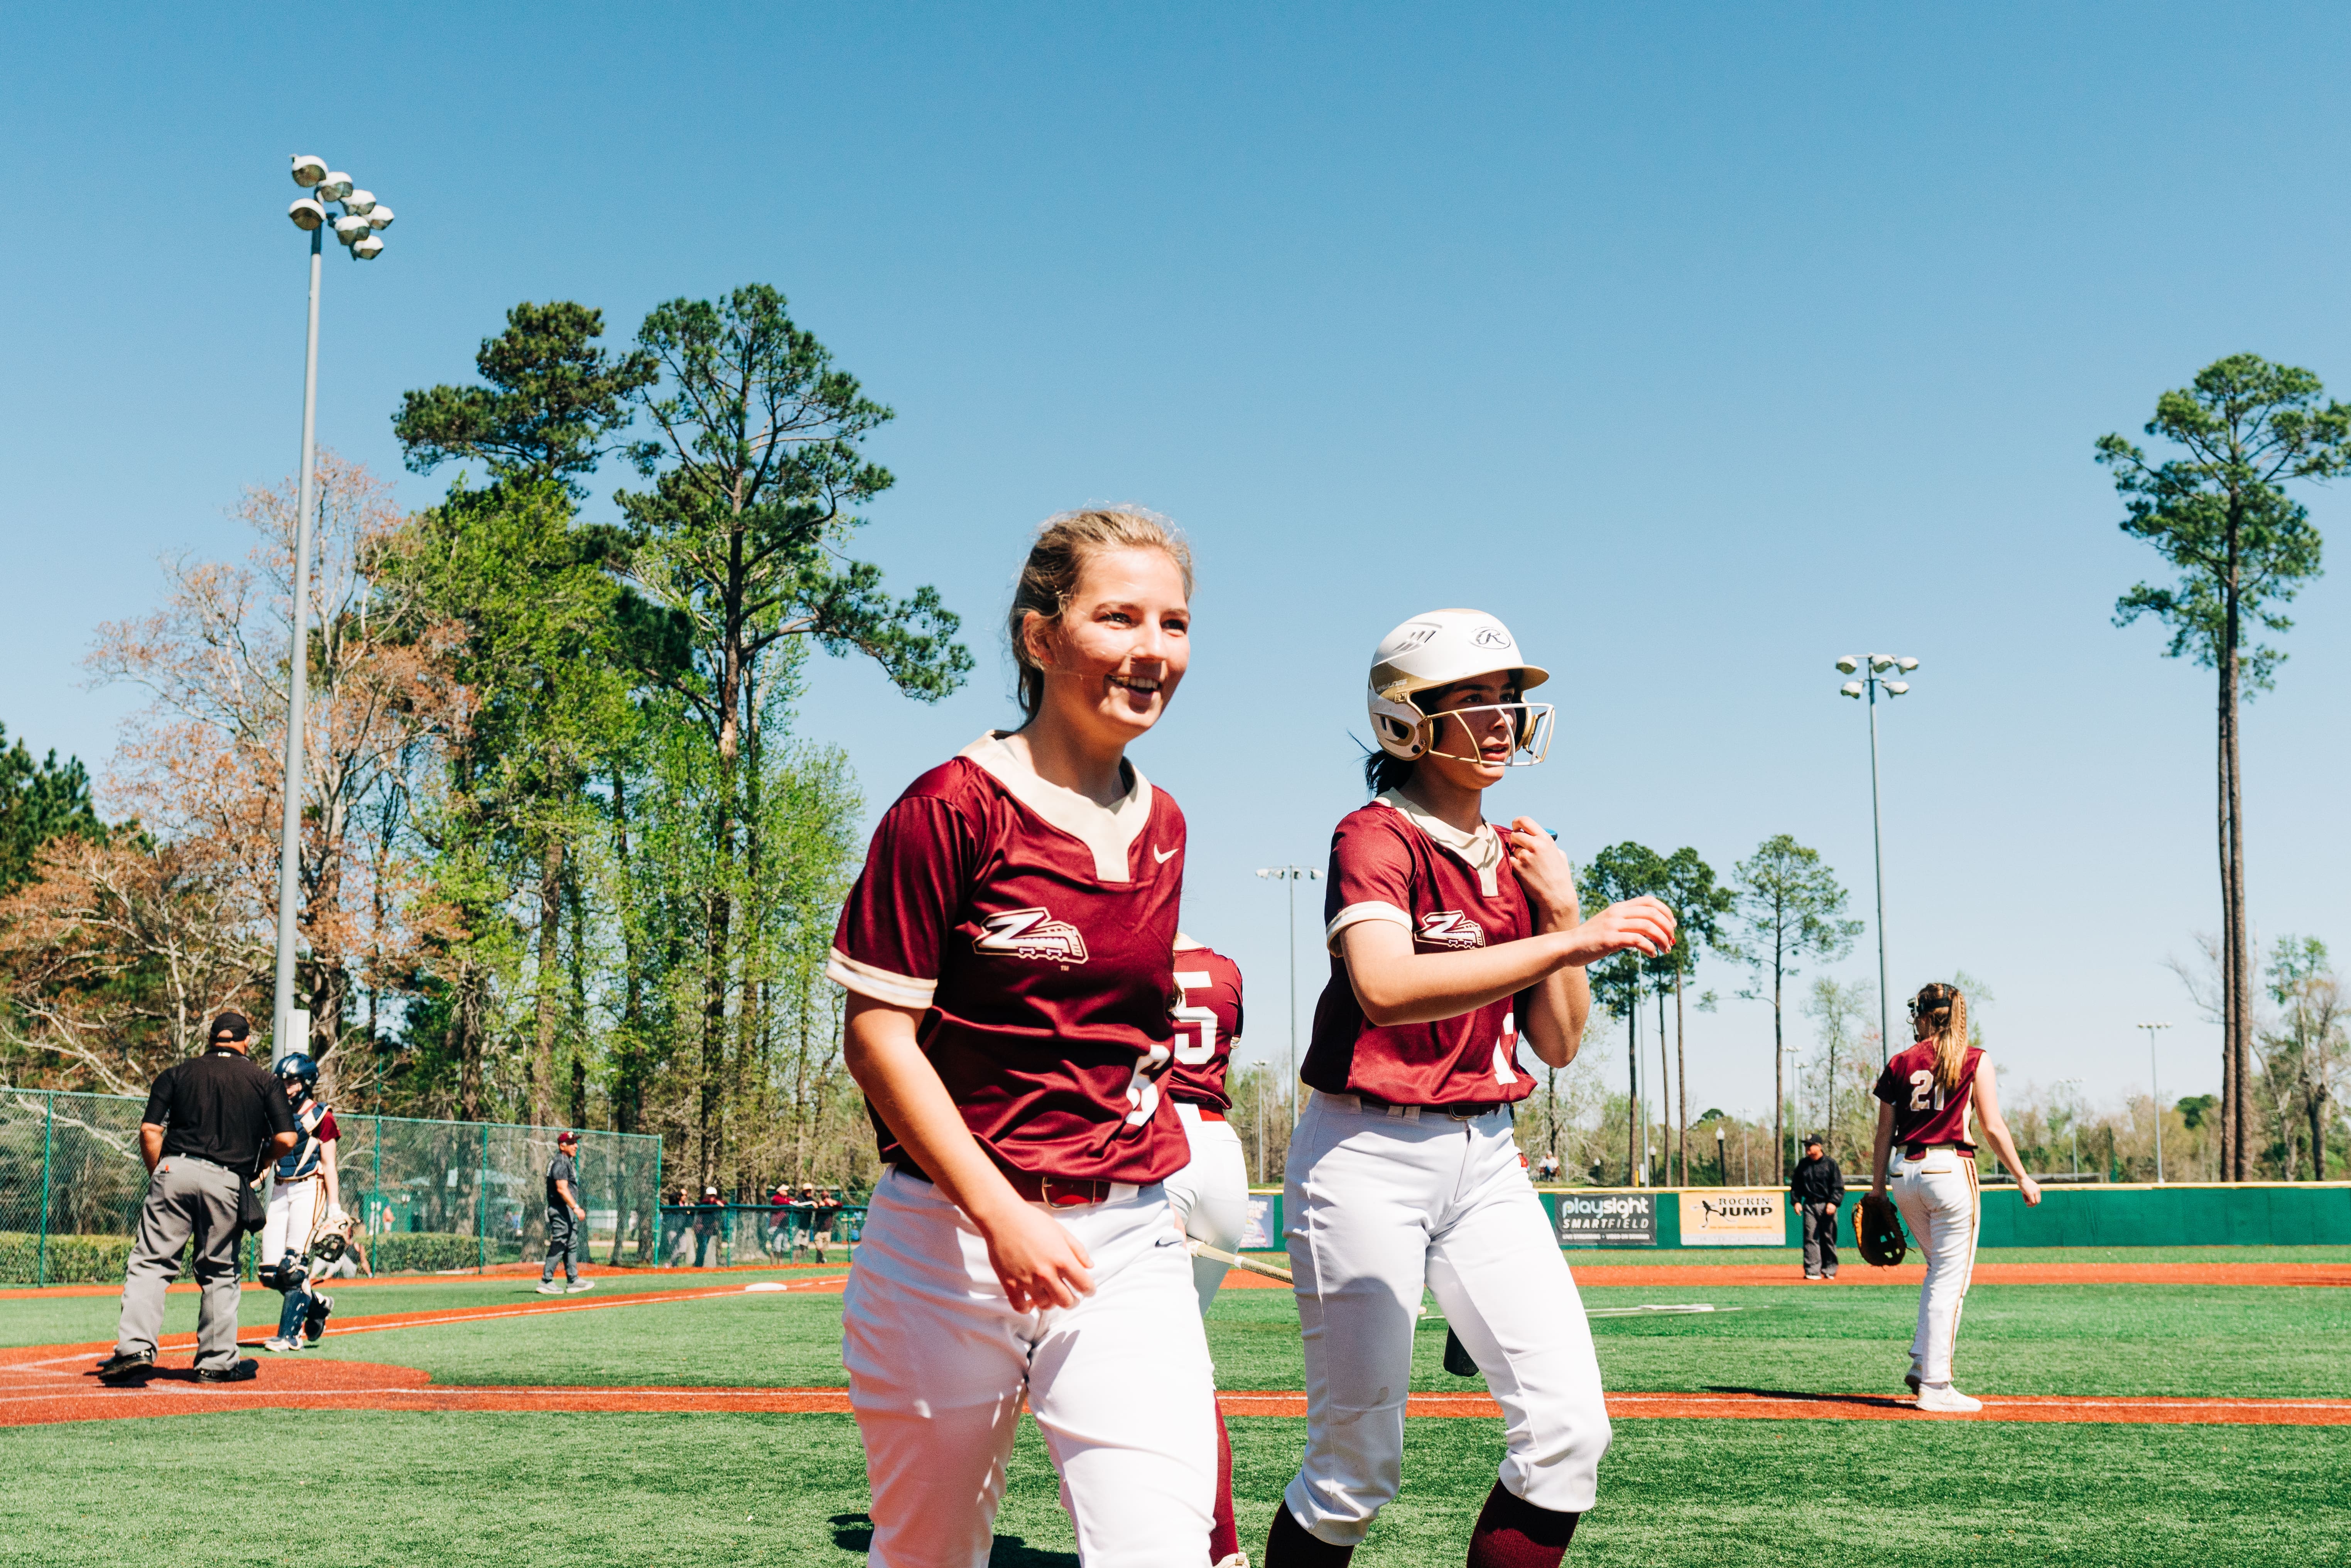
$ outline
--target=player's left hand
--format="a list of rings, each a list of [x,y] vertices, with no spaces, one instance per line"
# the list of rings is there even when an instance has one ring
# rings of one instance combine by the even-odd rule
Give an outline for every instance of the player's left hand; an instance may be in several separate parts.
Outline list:
[[[1524,890],[1540,915],[1544,929],[1569,929],[1581,923],[1580,904],[1574,883],[1573,867],[1563,852],[1533,818],[1522,816],[1513,819],[1504,846]]]
[[[2037,1206],[2042,1200],[2042,1188],[2030,1176],[2020,1173],[2019,1185],[2024,1201],[2028,1207]]]

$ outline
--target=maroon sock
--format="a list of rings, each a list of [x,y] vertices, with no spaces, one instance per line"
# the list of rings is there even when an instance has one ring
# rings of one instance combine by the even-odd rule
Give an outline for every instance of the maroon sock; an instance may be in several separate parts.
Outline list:
[[[1209,1562],[1213,1565],[1239,1552],[1233,1500],[1233,1457],[1230,1440],[1219,1406],[1217,1409],[1217,1483],[1209,1542]]]
[[[1559,1568],[1581,1515],[1541,1509],[1513,1495],[1498,1479],[1481,1511],[1468,1553],[1468,1568]]]
[[[1314,1537],[1300,1525],[1285,1504],[1277,1510],[1268,1538],[1263,1568],[1347,1568],[1354,1548],[1351,1546],[1333,1546]]]

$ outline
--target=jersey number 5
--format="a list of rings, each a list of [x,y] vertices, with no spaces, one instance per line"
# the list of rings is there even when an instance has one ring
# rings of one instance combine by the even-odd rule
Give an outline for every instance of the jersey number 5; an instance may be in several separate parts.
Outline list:
[[[1212,1061],[1216,1051],[1217,1016],[1211,1008],[1188,1004],[1188,988],[1209,987],[1214,977],[1206,971],[1177,971],[1174,977],[1178,994],[1177,1004],[1171,1011],[1176,1022],[1174,1061],[1190,1068],[1204,1065]]]

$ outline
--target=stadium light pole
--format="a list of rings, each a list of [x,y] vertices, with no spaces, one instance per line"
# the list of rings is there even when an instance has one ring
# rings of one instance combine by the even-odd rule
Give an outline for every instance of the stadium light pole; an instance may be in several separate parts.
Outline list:
[[[330,222],[335,235],[355,259],[371,260],[384,249],[380,232],[394,221],[392,210],[316,155],[293,155],[291,177],[305,193],[288,206],[288,218],[310,237],[302,428],[293,578],[287,733],[282,782],[280,864],[278,873],[272,1050],[273,1062],[296,1050],[294,1019],[299,1011],[301,1044],[308,1045],[308,1013],[293,1007],[307,685],[307,622],[309,563],[315,506],[315,409],[323,237],[330,225],[326,202],[338,202],[343,211]]]
[[[2150,1082],[2154,1106],[2155,1145],[2158,1185],[2165,1184],[2162,1131],[2163,1118],[2157,1059],[2159,1032],[2173,1026],[2168,1022],[2143,1022],[2134,1026],[2147,1032],[2150,1055]]]
[[[1288,864],[1257,870],[1259,878],[1283,881],[1289,890],[1289,979],[1290,1014],[1289,1082],[1286,1090],[1294,1126],[1299,1119],[1297,1043],[1297,974],[1295,939],[1295,891],[1300,880],[1321,880],[1320,869]]]
[[[1835,668],[1844,674],[1861,674],[1862,679],[1846,681],[1839,689],[1842,695],[1865,701],[1868,706],[1872,797],[1873,833],[1881,1012],[1881,1066],[1890,1055],[1890,998],[1887,989],[1883,883],[1882,835],[1876,698],[1881,688],[1890,700],[1909,691],[1907,680],[1885,678],[1889,671],[1906,674],[1917,670],[1920,662],[1914,657],[1872,653],[1859,656],[1846,655],[1835,661]]]

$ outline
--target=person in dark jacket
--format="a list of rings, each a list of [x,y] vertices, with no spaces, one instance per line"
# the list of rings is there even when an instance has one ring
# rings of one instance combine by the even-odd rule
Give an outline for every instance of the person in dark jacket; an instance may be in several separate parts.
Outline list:
[[[151,1176],[126,1272],[116,1353],[98,1368],[100,1379],[113,1384],[141,1379],[153,1370],[168,1283],[178,1273],[180,1254],[188,1249],[200,1294],[196,1377],[204,1382],[240,1382],[256,1376],[258,1363],[236,1356],[241,1191],[258,1173],[265,1160],[290,1153],[298,1142],[290,1103],[273,1074],[246,1059],[249,1022],[236,1012],[225,1012],[212,1022],[204,1052],[165,1070],[153,1082],[141,1120],[141,1148]]]
[[[1835,1248],[1838,1211],[1846,1190],[1839,1165],[1825,1154],[1822,1137],[1816,1134],[1806,1139],[1803,1155],[1792,1178],[1792,1201],[1798,1207],[1802,1225],[1804,1277],[1808,1279],[1835,1278],[1839,1269]]]

